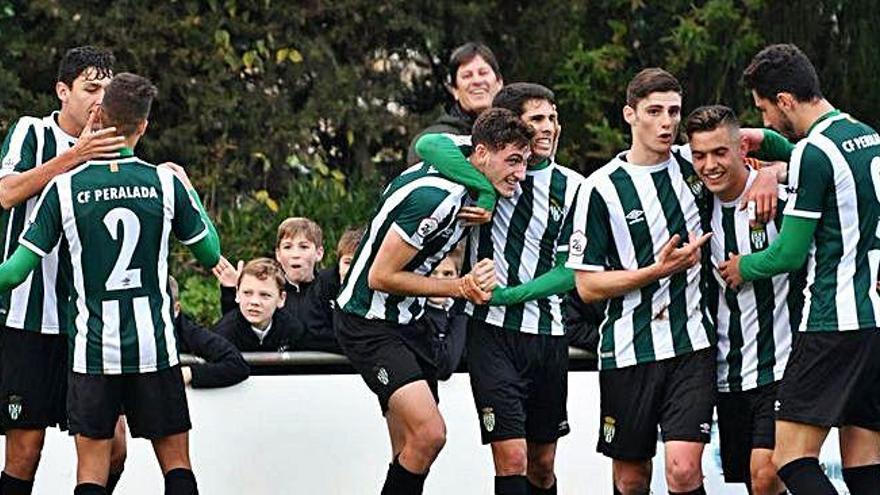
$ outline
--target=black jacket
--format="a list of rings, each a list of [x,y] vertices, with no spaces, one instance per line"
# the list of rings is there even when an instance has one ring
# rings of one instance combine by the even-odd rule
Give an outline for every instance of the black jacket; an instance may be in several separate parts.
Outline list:
[[[193,388],[210,388],[227,387],[241,382],[248,378],[250,369],[239,351],[226,339],[196,324],[181,312],[175,320],[175,328],[177,335],[180,352],[194,355],[205,360],[205,363],[189,365],[192,375],[191,384]]]
[[[301,325],[293,323],[291,316],[282,309],[275,311],[270,329],[261,342],[252,329],[252,325],[247,321],[238,309],[226,314],[215,326],[214,331],[228,340],[241,352],[282,352],[294,350],[304,331]]]
[[[424,317],[429,319],[434,326],[433,343],[437,368],[437,379],[446,381],[458,367],[463,358],[465,350],[467,320],[467,316],[456,309],[461,305],[456,305],[451,309],[440,308],[426,303]]]
[[[335,306],[335,300],[341,288],[337,265],[334,265],[319,272],[315,279],[299,302],[297,309],[298,318],[305,328],[305,334],[299,345],[298,349],[320,351],[343,354],[336,338],[336,334],[333,324],[333,310]]]
[[[467,135],[471,134],[474,121],[476,120],[476,116],[466,112],[456,103],[449,110],[441,115],[430,125],[417,134],[412,140],[409,146],[407,157],[407,164],[412,165],[422,160],[415,151],[415,145],[419,137],[425,134],[438,133],[446,133],[460,135]]]

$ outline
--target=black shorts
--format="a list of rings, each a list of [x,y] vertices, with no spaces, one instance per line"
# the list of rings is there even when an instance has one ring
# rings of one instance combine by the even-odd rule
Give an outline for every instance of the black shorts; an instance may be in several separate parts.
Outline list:
[[[597,451],[613,459],[635,461],[652,459],[656,452],[658,424],[664,441],[682,441],[708,443],[710,439],[716,375],[714,347],[660,361],[641,364],[618,369],[600,371],[600,424]]]
[[[566,337],[520,333],[491,325],[472,319],[469,324],[467,339],[467,357],[471,383],[483,444],[515,438],[525,438],[528,442],[551,443],[570,432],[567,418],[567,396],[568,346]]]
[[[67,429],[66,401],[68,349],[66,335],[50,335],[5,327],[0,330],[0,433],[8,429],[43,429],[57,425],[62,429]]]
[[[880,332],[876,329],[835,332],[801,332],[796,339],[779,389],[777,419],[825,427],[856,426],[880,432]]]
[[[191,426],[184,384],[179,365],[171,368],[155,372],[136,374],[108,375],[92,375],[70,372],[68,376],[68,412],[71,435],[79,434],[92,439],[112,439],[119,415],[125,414],[132,437],[155,439],[189,431]]]
[[[717,398],[717,411],[720,442],[720,453],[725,481],[729,483],[750,483],[750,466],[752,449],[775,449],[775,404],[778,388],[778,381],[751,390],[740,392],[719,392]]]
[[[437,387],[437,369],[434,359],[434,352],[432,340],[433,326],[424,318],[407,325],[403,325],[383,320],[366,319],[337,309],[334,313],[334,323],[339,343],[355,370],[360,374],[372,392],[377,395],[383,415],[388,412],[388,402],[395,391],[410,383],[422,380],[426,380],[436,402],[440,402]]]

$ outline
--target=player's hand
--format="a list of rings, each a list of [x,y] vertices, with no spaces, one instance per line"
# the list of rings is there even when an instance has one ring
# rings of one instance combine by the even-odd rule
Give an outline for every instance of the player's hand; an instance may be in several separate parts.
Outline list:
[[[461,208],[457,216],[459,220],[463,221],[464,225],[468,226],[484,224],[490,222],[492,218],[492,212],[480,207],[474,206],[466,206]]]
[[[733,253],[729,253],[729,259],[720,263],[718,269],[722,278],[729,287],[736,289],[742,285],[743,281],[739,266],[740,256]]]
[[[488,258],[485,258],[478,261],[471,271],[470,273],[481,290],[490,293],[497,285],[494,261]]]
[[[660,276],[659,278],[664,278],[688,269],[701,262],[701,248],[711,237],[713,233],[707,233],[697,238],[693,232],[689,232],[689,242],[679,247],[680,237],[678,234],[673,235],[662,248],[653,266]]]
[[[88,120],[76,142],[70,150],[76,157],[77,165],[93,159],[118,157],[118,151],[125,146],[125,137],[116,135],[116,127],[110,127],[96,130],[94,128],[97,122],[99,122],[100,106],[90,112]]]
[[[753,182],[750,188],[745,192],[739,210],[749,209],[750,224],[753,226],[757,223],[767,224],[776,217],[778,196],[778,181],[776,171],[772,169],[764,169],[762,168]],[[755,216],[751,216],[754,209]]]
[[[457,297],[465,299],[477,305],[487,304],[491,299],[492,295],[491,291],[485,291],[481,289],[472,272],[459,279],[458,293]]]
[[[237,267],[233,266],[224,256],[220,256],[218,263],[212,270],[213,273],[220,283],[221,287],[237,287],[239,277],[245,263],[239,259]]]
[[[190,367],[189,366],[185,366],[181,368],[181,372],[183,379],[184,385],[187,386],[191,384],[192,380],[192,371]]]
[[[764,137],[763,130],[759,128],[740,128],[740,137],[745,141],[749,153],[757,152],[759,150]]]
[[[176,163],[168,161],[170,162],[163,162],[158,166],[171,170],[181,181],[187,190],[188,191],[195,190],[184,168]]]

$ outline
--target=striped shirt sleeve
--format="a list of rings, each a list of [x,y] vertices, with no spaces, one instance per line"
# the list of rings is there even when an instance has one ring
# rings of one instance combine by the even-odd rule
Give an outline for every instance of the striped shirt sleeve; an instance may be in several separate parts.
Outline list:
[[[834,173],[832,164],[828,156],[817,147],[808,143],[795,147],[789,169],[789,178],[790,190],[794,191],[788,201],[784,213],[788,215],[811,219],[820,219],[827,196],[834,186]]]
[[[448,191],[433,187],[420,187],[411,191],[396,210],[392,228],[406,242],[418,250],[422,249],[425,242],[445,228],[444,222],[448,222],[449,215],[458,205],[457,201],[446,201],[451,197]]]
[[[583,271],[602,271],[606,270],[607,260],[608,244],[611,237],[610,221],[605,203],[599,192],[595,188],[590,181],[585,181],[581,186],[577,197],[572,218],[571,233],[568,244],[569,250],[569,256],[566,266],[571,269]]]
[[[20,244],[41,257],[45,257],[58,243],[62,229],[62,225],[57,182],[53,180],[44,190],[39,199],[19,241]]]
[[[188,245],[195,243],[205,237],[208,233],[208,229],[201,217],[198,207],[193,199],[188,193],[182,182],[175,176],[173,176],[175,209],[172,223],[174,234],[183,244]]]
[[[7,134],[0,152],[0,178],[32,169],[36,166],[37,142],[36,129],[34,124],[38,119],[22,117],[15,124]]]

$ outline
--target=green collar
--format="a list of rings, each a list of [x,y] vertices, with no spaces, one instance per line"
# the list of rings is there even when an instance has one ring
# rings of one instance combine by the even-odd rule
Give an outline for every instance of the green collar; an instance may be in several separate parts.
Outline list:
[[[134,155],[133,149],[128,147],[124,147],[120,149],[119,148],[118,154],[119,152],[119,157],[122,158],[133,157]]]
[[[821,122],[827,119],[840,114],[842,112],[838,109],[834,109],[821,116],[811,125],[806,134],[809,135],[814,128]]]
[[[547,168],[550,164],[550,160],[551,159],[547,158],[532,166],[528,166],[528,170],[534,171],[541,170]]]

